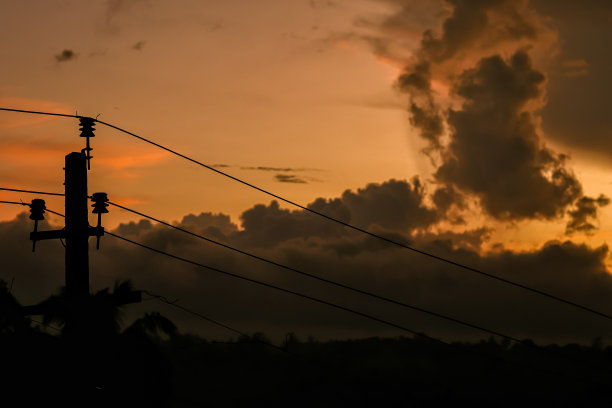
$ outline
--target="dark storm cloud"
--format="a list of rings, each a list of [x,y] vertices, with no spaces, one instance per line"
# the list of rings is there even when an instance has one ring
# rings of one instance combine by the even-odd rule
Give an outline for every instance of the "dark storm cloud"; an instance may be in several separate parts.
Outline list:
[[[475,323],[522,338],[529,337],[541,341],[590,341],[597,336],[612,336],[612,328],[587,314],[418,255],[359,234],[301,211],[283,210],[274,202],[269,205],[257,205],[243,213],[241,230],[226,215],[206,213],[185,216],[177,225],[226,243],[302,270]],[[358,223],[423,250],[607,311],[612,310],[612,279],[605,266],[607,247],[593,248],[568,242],[551,242],[536,250],[517,252],[501,249],[491,253],[480,253],[489,232],[485,229],[450,232],[427,230],[420,219],[408,211],[396,212],[396,203],[409,201],[413,211],[428,212],[422,203],[423,191],[418,183],[393,181],[342,194],[338,199],[316,199],[309,207],[343,220]],[[90,251],[93,290],[111,285],[118,279],[131,279],[137,287],[178,300],[180,304],[245,331],[264,331],[274,339],[292,331],[304,338],[310,334],[320,338],[355,336],[397,336],[405,334],[367,320],[177,261],[106,236],[99,251]],[[137,241],[204,264],[330,300],[448,340],[489,337],[455,325],[349,293],[261,263],[162,226],[141,221],[119,226],[115,232]],[[63,249],[59,242],[40,241],[34,254],[27,236],[33,225],[23,213],[14,220],[0,223],[0,278],[9,282],[15,277],[13,292],[24,305],[39,301],[60,286],[63,280]],[[180,329],[223,338],[232,336],[186,314],[175,313],[151,301],[130,308],[133,312],[158,309],[176,322]],[[56,228],[42,224],[41,229]]]
[[[460,110],[449,110],[448,123],[452,130],[452,140],[442,155],[443,162],[436,172],[437,180],[478,196],[483,207],[488,213],[499,219],[554,218],[563,214],[564,209],[576,200],[582,193],[581,184],[566,166],[564,157],[544,147],[538,137],[536,119],[528,109],[528,104],[539,100],[542,96],[543,74],[532,68],[529,56],[523,51],[518,51],[508,62],[497,56],[481,59],[476,68],[465,71],[459,78],[454,91],[465,100]]]
[[[444,218],[452,224],[465,224],[465,220],[461,213],[462,211],[467,209],[467,205],[465,196],[451,186],[444,186],[436,189],[431,196],[432,200],[439,212],[442,218]]]
[[[453,8],[452,15],[443,22],[442,35],[438,37],[430,30],[425,32],[422,39],[422,51],[428,59],[438,63],[449,59],[475,46],[483,41],[483,34],[487,36],[484,40],[493,44],[511,40],[519,40],[524,38],[535,39],[538,28],[526,17],[524,12],[527,1],[507,0],[478,0],[474,1],[458,0],[446,0]],[[504,17],[500,20],[493,18],[495,14]]]
[[[424,187],[418,177],[414,177],[410,182],[399,180],[390,180],[381,184],[368,184],[364,189],[359,189],[355,192],[348,190],[343,193],[341,200],[351,213],[351,222],[367,228],[375,224],[387,229],[407,231],[419,228],[424,228],[437,222],[438,218],[437,211],[427,206],[424,201],[425,195]]]
[[[411,71],[403,74],[399,77],[396,83],[397,88],[401,91],[410,94],[410,104],[409,108],[410,116],[410,122],[414,127],[420,131],[420,134],[429,144],[430,149],[437,150],[441,149],[440,139],[444,131],[444,120],[440,109],[437,105],[434,99],[431,87],[431,77],[428,62],[422,62],[414,67]]]
[[[441,15],[443,0],[432,0],[427,2],[412,0],[384,0],[380,2],[390,4],[394,10],[391,14],[383,14],[371,13],[358,18],[354,21],[355,31],[340,33],[335,33],[328,38],[328,42],[343,41],[348,41],[366,46],[377,56],[384,60],[395,63],[406,63],[411,56],[408,50],[413,47],[413,38],[419,35],[426,29],[437,24]]]
[[[569,233],[580,232],[591,233],[598,228],[590,222],[597,219],[598,212],[598,208],[606,206],[610,203],[610,199],[602,194],[597,198],[593,198],[585,196],[581,197],[575,204],[575,209],[568,211],[570,218],[566,227],[566,233],[571,234]]]
[[[568,157],[547,147],[541,137],[541,111],[547,101],[546,89],[547,77],[532,65],[529,51],[542,44],[553,44],[555,36],[528,1],[492,0],[445,0],[449,11],[442,20],[439,29],[426,29],[421,37],[421,42],[395,83],[395,88],[409,96],[408,111],[411,125],[428,144],[424,150],[436,168],[434,180],[438,188],[432,199],[441,209],[451,208],[450,198],[461,199],[446,216],[453,216],[456,223],[463,221],[460,211],[466,198],[476,197],[483,211],[499,220],[556,219],[568,214],[571,218],[566,232],[589,232],[594,225],[590,221],[597,213],[591,205],[588,215],[586,205],[591,202],[587,196],[578,204],[583,195],[582,185],[569,166]],[[401,31],[401,24],[406,24],[406,8],[415,7],[412,0],[386,0],[399,7],[396,11],[378,22],[378,35],[381,40],[389,40],[390,27],[395,27],[396,36],[408,36],[408,31]],[[572,73],[582,73],[591,64],[577,57],[565,61]],[[381,47],[371,47],[374,54],[381,55]],[[457,194],[446,194],[452,190]]]
[[[309,208],[316,211],[363,228],[380,228],[393,231],[402,231],[406,233],[433,225],[439,220],[437,210],[424,204],[424,190],[419,179],[415,178],[411,182],[391,180],[381,184],[370,184],[356,191],[347,190],[338,198],[328,200],[320,198],[309,204]],[[259,246],[275,245],[294,238],[321,237],[328,239],[344,235],[344,227],[323,219],[315,218],[309,213],[280,208],[277,202],[273,201],[267,206],[259,204],[241,214],[243,232],[239,232],[237,236],[250,240],[248,245]],[[275,241],[267,241],[274,237]]]
[[[576,7],[576,3],[571,0],[532,0],[532,4],[543,14],[555,18],[561,18],[567,21],[573,21],[584,22],[591,24],[594,22],[609,22],[612,17],[612,11],[610,8],[610,3],[606,0],[584,0],[580,2],[580,7]]]
[[[482,0],[469,2],[460,0],[447,0],[453,11],[443,22],[441,35],[437,38],[431,29],[423,33],[420,49],[416,53],[416,61],[406,66],[404,72],[398,77],[396,85],[399,90],[410,95],[409,111],[411,124],[420,131],[421,136],[429,142],[429,151],[441,148],[440,139],[445,129],[444,123],[443,108],[438,105],[431,85],[433,65],[441,64],[457,56],[464,56],[493,44],[535,36],[536,27],[522,16],[521,12],[525,7],[526,1]],[[404,13],[404,9],[397,14],[390,16],[381,26],[383,31],[388,29],[389,21],[396,21]],[[406,1],[407,7],[411,5],[411,1]]]
[[[542,113],[544,129],[548,137],[559,142],[567,147],[598,158],[606,165],[612,155],[612,116],[609,109],[612,90],[612,81],[608,80],[612,67],[612,54],[608,51],[612,38],[610,23],[612,19],[612,9],[608,1],[590,0],[578,3],[567,0],[534,0],[533,4],[543,16],[547,16],[558,31],[561,44],[559,54],[551,71],[548,89],[548,103]]]
[[[64,49],[61,53],[57,54],[54,56],[56,61],[59,62],[64,62],[73,60],[77,58],[78,54],[72,50],[70,49]]]

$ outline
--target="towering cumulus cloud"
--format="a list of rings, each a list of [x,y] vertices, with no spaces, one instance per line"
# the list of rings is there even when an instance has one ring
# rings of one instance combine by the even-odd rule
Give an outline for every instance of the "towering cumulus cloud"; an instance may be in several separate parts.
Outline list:
[[[451,10],[442,23],[439,34],[427,29],[422,36],[420,45],[396,82],[397,88],[409,96],[410,122],[428,144],[426,151],[436,164],[435,179],[441,189],[455,191],[464,196],[477,198],[482,210],[494,218],[502,220],[555,219],[568,215],[567,233],[579,231],[590,233],[596,227],[589,221],[597,218],[597,208],[608,204],[609,200],[603,196],[597,199],[584,196],[581,184],[567,164],[567,156],[553,151],[547,147],[541,137],[539,110],[545,105],[546,75],[534,66],[530,53],[535,49],[554,48],[555,34],[530,7],[527,0],[447,0],[446,5]],[[398,15],[403,15],[413,2],[409,0],[387,0],[393,4],[401,6]],[[397,21],[397,16],[389,16],[387,21]],[[381,32],[388,25],[381,24]]]
[[[529,57],[525,51],[519,51],[506,61],[497,55],[480,60],[475,68],[464,71],[454,85],[454,92],[464,100],[459,110],[448,109],[447,120],[451,134],[451,141],[442,152],[442,162],[436,173],[436,179],[445,184],[450,184],[463,191],[475,194],[479,197],[483,208],[494,217],[508,219],[535,218],[551,218],[562,215],[564,209],[581,195],[581,184],[565,165],[564,156],[556,154],[543,146],[538,136],[537,122],[529,108],[529,104],[541,98],[544,76],[532,67]]]

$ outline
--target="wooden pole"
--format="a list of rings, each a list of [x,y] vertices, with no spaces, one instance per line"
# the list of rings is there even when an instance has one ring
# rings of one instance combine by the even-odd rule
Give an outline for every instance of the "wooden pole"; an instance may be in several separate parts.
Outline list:
[[[87,177],[86,156],[82,153],[73,152],[65,156],[65,231],[66,235],[65,266],[65,281],[66,299],[68,303],[69,316],[66,322],[67,331],[71,331],[83,323],[81,314],[84,313],[89,294],[89,265],[88,242],[89,233],[88,229],[87,184]]]

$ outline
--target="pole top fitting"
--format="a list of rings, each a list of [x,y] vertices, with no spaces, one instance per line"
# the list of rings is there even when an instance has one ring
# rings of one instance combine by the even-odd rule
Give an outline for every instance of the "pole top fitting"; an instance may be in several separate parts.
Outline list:
[[[90,138],[95,136],[94,131],[95,123],[96,119],[89,117],[79,117],[80,125],[80,132],[81,130],[80,136],[86,138],[86,147],[81,151],[85,154],[87,161],[87,165],[89,171],[90,168],[90,161],[92,157],[90,152],[94,149],[90,147]]]

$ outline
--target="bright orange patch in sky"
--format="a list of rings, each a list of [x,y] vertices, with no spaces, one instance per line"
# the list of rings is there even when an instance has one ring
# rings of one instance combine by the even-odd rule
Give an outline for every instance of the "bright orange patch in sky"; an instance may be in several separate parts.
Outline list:
[[[109,167],[115,170],[118,170],[137,167],[145,167],[157,165],[169,157],[170,153],[163,152],[157,152],[141,154],[133,154],[111,157],[102,157],[96,158],[101,165]]]
[[[0,143],[0,158],[5,161],[10,161],[22,163],[25,162],[30,162],[38,164],[43,161],[55,161],[55,157],[63,157],[70,148],[66,145],[46,146],[42,146],[32,143],[21,143],[13,141]]]

